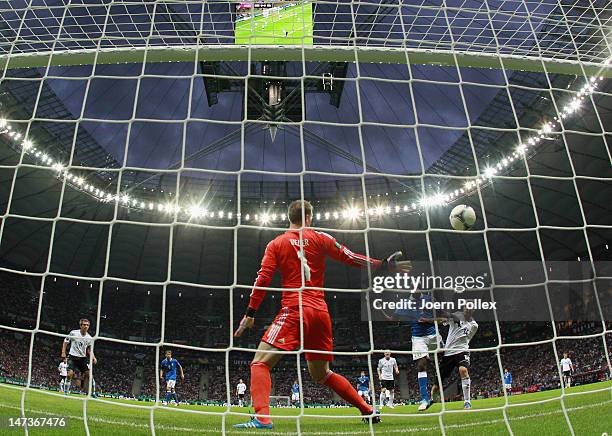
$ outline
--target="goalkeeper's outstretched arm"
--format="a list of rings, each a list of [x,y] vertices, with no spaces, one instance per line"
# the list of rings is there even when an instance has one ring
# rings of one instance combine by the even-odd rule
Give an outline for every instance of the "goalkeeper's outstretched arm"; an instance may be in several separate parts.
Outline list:
[[[327,255],[336,260],[351,266],[362,268],[372,268],[372,270],[382,272],[395,272],[406,273],[411,270],[411,261],[398,261],[402,256],[402,251],[397,251],[383,260],[368,257],[364,255],[352,252],[349,248],[341,244],[332,236],[324,232],[319,232],[326,237],[326,249]]]

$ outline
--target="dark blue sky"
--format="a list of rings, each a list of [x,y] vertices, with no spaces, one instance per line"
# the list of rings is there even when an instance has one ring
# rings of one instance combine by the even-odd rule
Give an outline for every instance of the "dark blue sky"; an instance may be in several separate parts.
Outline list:
[[[356,86],[356,65],[350,65],[339,109],[331,105],[327,94],[305,94],[306,120],[304,128],[360,158],[359,125],[360,116],[357,86],[360,93],[362,123],[361,128],[366,163],[386,172],[400,174],[413,174],[421,172],[417,146],[417,133],[426,168],[430,165],[463,134],[468,125],[478,118],[502,87],[462,86],[468,113],[464,109],[456,69],[450,67],[412,66],[412,83],[406,65],[360,64],[360,81]],[[137,96],[138,74],[141,66],[133,65],[98,66],[96,75],[113,75],[117,78],[95,78],[91,80],[83,114],[87,119],[82,126],[121,163],[127,142],[129,146],[127,165],[153,169],[166,168],[180,160],[182,139],[185,133],[185,155],[196,152],[231,132],[240,128],[243,109],[243,95],[239,93],[221,93],[217,105],[208,107],[202,79],[195,76],[190,96],[191,79],[171,76],[184,76],[193,70],[193,65],[185,62],[147,65],[147,73],[162,76],[142,78]],[[302,169],[299,125],[288,125],[281,129],[273,143],[261,124],[245,133],[245,168],[256,170],[298,172]],[[306,169],[329,172],[354,173],[362,171],[359,166],[326,150],[313,140],[305,139]],[[189,163],[191,167],[232,171],[238,170],[240,162],[240,136],[221,150]],[[83,107],[87,80],[48,79],[48,83],[77,119]],[[469,82],[503,85],[503,76],[500,70],[461,69],[462,79]],[[54,68],[53,75],[86,76],[90,67]],[[133,113],[138,121],[133,122],[128,138],[128,125]],[[411,88],[417,115],[413,109]]]

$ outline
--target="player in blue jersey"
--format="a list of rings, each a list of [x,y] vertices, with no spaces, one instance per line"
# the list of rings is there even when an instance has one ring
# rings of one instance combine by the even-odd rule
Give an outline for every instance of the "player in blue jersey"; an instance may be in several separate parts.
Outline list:
[[[416,361],[418,376],[418,382],[421,400],[418,410],[423,411],[430,407],[432,403],[429,393],[427,372],[429,357],[429,352],[436,350],[442,341],[441,337],[436,331],[433,309],[427,308],[423,308],[424,305],[433,301],[432,295],[420,293],[415,296],[411,295],[410,299],[413,303],[412,308],[400,309],[395,310],[395,315],[411,324],[412,348],[413,361]]]
[[[370,393],[370,380],[365,371],[361,371],[361,375],[357,379],[357,391],[359,396],[363,397],[365,401],[369,404],[371,404]]]
[[[429,352],[436,350],[441,342],[441,337],[436,331],[434,320],[434,314],[432,309],[422,308],[423,305],[433,301],[431,295],[421,294],[417,301],[417,315],[411,326],[413,361],[416,362],[418,374],[417,373],[419,389],[421,397],[421,402],[418,408],[419,411],[423,411],[430,407],[432,403],[429,393],[428,384],[428,377],[427,373],[429,357]]]
[[[504,388],[509,396],[512,392],[512,383],[513,379],[512,375],[507,368],[504,369],[503,380]]]
[[[295,380],[292,386],[291,391],[291,400],[292,404],[296,407],[300,407],[300,399],[299,384],[297,380]]]
[[[165,403],[170,404],[173,400],[176,407],[179,404],[175,389],[178,370],[180,370],[180,374],[181,380],[184,380],[184,372],[182,367],[178,361],[172,357],[172,350],[166,350],[165,355],[165,359],[162,360],[160,364],[160,378],[166,382],[166,392]]]

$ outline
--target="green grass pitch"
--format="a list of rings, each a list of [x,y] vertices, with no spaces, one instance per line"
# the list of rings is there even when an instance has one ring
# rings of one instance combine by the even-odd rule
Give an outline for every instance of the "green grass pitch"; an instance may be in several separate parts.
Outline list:
[[[297,409],[272,409],[272,414],[277,416],[274,430],[233,430],[230,425],[247,420],[250,409],[233,407],[225,416],[216,414],[226,412],[227,408],[210,406],[191,406],[151,408],[152,404],[133,401],[94,401],[87,401],[88,427],[91,435],[148,435],[151,415],[154,419],[156,435],[220,435],[225,427],[226,434],[250,434],[287,435],[297,433]],[[512,396],[508,402],[517,406],[506,408],[506,414],[514,435],[569,435],[570,431],[562,408],[559,390]],[[612,433],[612,381],[583,386],[573,387],[568,392],[581,394],[566,396],[562,400],[576,435],[599,435]],[[446,435],[487,435],[508,434],[502,410],[494,408],[504,406],[504,398],[473,400],[473,411],[462,411],[462,402],[446,403],[449,412],[441,415]],[[85,435],[82,397],[75,395],[68,397],[27,389],[24,400],[27,417],[66,416],[69,420],[68,427],[63,429],[30,429],[29,435]],[[439,435],[441,431],[439,416],[441,405],[437,403],[424,414],[418,414],[415,406],[399,406],[392,410],[383,408],[382,422],[373,427],[375,434],[403,435],[408,434]],[[342,408],[338,409],[305,409],[305,416],[299,420],[300,432],[309,435],[370,435],[370,427],[356,418],[341,418],[355,414],[355,409]],[[24,434],[23,429],[10,429],[6,427],[7,418],[19,416],[22,390],[0,384],[0,425],[0,435]],[[190,413],[185,411],[197,411],[206,413]]]
[[[260,16],[254,18],[236,22],[235,29],[235,44],[242,44],[279,45],[313,45],[313,37],[312,3],[308,2],[294,6],[285,8],[278,14],[266,17]]]

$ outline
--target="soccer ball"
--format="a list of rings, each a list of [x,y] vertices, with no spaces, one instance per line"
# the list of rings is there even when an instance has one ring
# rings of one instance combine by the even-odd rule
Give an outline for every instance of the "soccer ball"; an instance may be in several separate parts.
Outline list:
[[[471,228],[474,224],[476,220],[476,215],[474,210],[471,206],[463,205],[458,205],[452,209],[449,217],[452,228],[456,230],[467,230]]]

